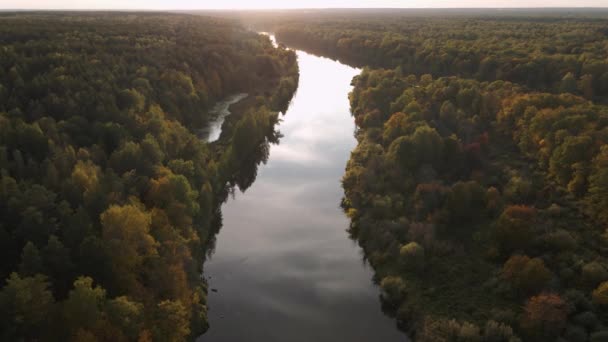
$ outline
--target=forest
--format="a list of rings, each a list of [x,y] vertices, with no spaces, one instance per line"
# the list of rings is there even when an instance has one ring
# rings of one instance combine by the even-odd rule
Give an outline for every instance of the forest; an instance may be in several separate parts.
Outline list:
[[[201,267],[222,218],[218,208],[235,186],[246,187],[252,182],[258,162],[262,162],[269,143],[279,139],[273,127],[298,85],[298,68],[295,53],[272,45],[270,40],[229,20],[183,14],[74,12],[66,13],[0,13],[0,262],[0,341],[189,341],[207,329],[206,285],[201,278]],[[210,144],[198,138],[195,132],[208,122],[211,105],[234,92],[249,92],[254,98],[248,109],[233,117],[220,142]]]
[[[222,222],[221,204],[234,193],[250,187],[281,135],[276,126],[298,87],[299,71],[295,48],[363,69],[353,80],[349,98],[357,142],[341,180],[344,196],[340,204],[349,221],[348,235],[359,245],[380,289],[380,306],[414,342],[608,341],[608,10],[509,10],[505,11],[359,10],[158,13],[154,12],[0,12],[0,326],[0,341],[191,341],[208,329],[207,285],[200,272],[213,248]],[[247,99],[231,108],[218,141],[209,144],[197,134],[210,121],[213,104],[234,93],[249,93]],[[254,30],[274,32],[280,46]]]
[[[318,15],[285,13],[271,18],[262,14],[247,20],[275,32],[279,42],[350,64],[365,67],[354,80],[350,100],[358,144],[352,153],[342,181],[345,193],[342,206],[351,220],[350,235],[359,242],[381,288],[383,308],[415,341],[608,341],[608,144],[608,24],[606,12],[568,15],[552,13],[470,14],[455,12],[450,15],[438,13],[422,17],[414,14],[381,12],[364,15],[359,12],[337,11]]]
[[[517,17],[512,19],[494,20],[485,17],[477,18],[464,17],[447,20],[428,18],[409,18],[405,20],[393,19],[328,21],[310,23],[306,21],[278,27],[276,34],[279,40],[294,46],[339,59],[349,64],[382,68],[393,68],[400,67],[405,74],[430,74],[436,77],[447,76],[456,76],[484,81],[503,80],[523,85],[532,89],[553,92],[565,91],[593,100],[602,101],[608,94],[608,63],[605,59],[606,29],[605,19],[551,20],[529,20]]]

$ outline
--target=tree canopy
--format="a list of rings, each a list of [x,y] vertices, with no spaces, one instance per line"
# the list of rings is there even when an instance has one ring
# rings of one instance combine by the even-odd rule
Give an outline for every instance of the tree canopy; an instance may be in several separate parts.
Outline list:
[[[261,159],[256,150],[244,149],[240,146],[263,146],[276,139],[275,122],[297,86],[298,70],[294,51],[274,47],[268,38],[249,31],[229,20],[180,14],[142,13],[0,13],[0,254],[1,340],[88,341],[184,341],[206,330],[206,288],[199,275],[206,251],[212,247],[220,207],[236,178],[244,178]],[[197,137],[197,131],[208,123],[210,107],[218,100],[237,92],[258,92],[261,87],[265,93],[252,105],[257,114],[240,113],[234,119],[260,128],[255,135],[233,142],[234,129],[229,129],[222,144],[210,144]]]

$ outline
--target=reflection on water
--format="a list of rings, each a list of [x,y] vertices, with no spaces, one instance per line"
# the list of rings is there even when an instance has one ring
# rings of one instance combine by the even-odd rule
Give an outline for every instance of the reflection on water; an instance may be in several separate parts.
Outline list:
[[[239,93],[230,96],[223,100],[219,102],[211,109],[210,113],[210,119],[206,127],[200,130],[199,137],[209,142],[213,142],[220,138],[221,131],[222,125],[224,123],[226,116],[230,115],[229,107],[234,104],[240,101],[249,95],[245,93]]]
[[[359,70],[298,51],[301,84],[279,127],[283,136],[279,145],[270,145],[268,164],[260,167],[254,184],[244,193],[238,193],[222,207],[223,226],[217,238],[215,252],[205,264],[204,276],[208,279],[210,290],[208,300],[210,330],[198,340],[214,342],[232,341],[407,341],[406,337],[397,330],[393,321],[381,313],[378,297],[379,291],[372,283],[372,270],[363,263],[360,248],[349,239],[346,231],[349,223],[339,206],[343,192],[340,182],[347,160],[356,143],[353,136],[354,128],[347,97],[352,77],[358,74]]]

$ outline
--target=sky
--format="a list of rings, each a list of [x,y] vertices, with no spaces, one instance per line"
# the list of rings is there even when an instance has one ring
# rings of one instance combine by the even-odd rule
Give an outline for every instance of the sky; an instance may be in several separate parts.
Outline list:
[[[487,7],[499,8],[518,7],[608,7],[608,0],[473,0],[0,0],[0,9],[144,9],[157,10],[180,9],[260,9],[283,8],[461,8],[472,7],[476,8]]]

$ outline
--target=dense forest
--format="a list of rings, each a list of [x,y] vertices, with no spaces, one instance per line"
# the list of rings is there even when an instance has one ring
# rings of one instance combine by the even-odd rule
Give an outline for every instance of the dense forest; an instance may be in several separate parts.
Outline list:
[[[218,208],[234,186],[247,187],[258,162],[263,161],[267,145],[279,138],[273,127],[297,87],[298,72],[295,53],[272,45],[268,38],[254,33],[229,20],[197,16],[151,13],[3,13],[0,17],[0,275],[0,341],[182,341],[198,335],[206,329],[206,290],[200,274],[205,253],[211,246],[220,216]],[[220,142],[210,145],[197,137],[196,131],[207,123],[209,110],[215,101],[238,91],[253,94],[250,109],[234,116]]]
[[[397,12],[369,14],[336,12],[319,16],[286,14],[272,18],[260,16],[250,20],[253,26],[271,20],[266,29],[273,30],[280,42],[366,68],[354,79],[350,102],[357,126],[358,147],[353,151],[343,179],[345,194],[342,205],[352,221],[350,233],[360,243],[381,287],[383,307],[417,341],[608,341],[608,165],[608,23],[605,12],[588,16],[581,15],[533,14],[434,15],[418,17]]]
[[[382,14],[364,16],[344,15],[309,17],[286,16],[285,23],[277,18],[273,27],[278,40],[295,47],[335,58],[352,65],[382,68],[393,68],[400,67],[403,73],[420,75],[428,73],[436,77],[447,76],[456,76],[484,81],[505,80],[539,90],[554,92],[564,91],[599,101],[608,96],[608,62],[605,57],[608,31],[605,21],[608,13],[601,17],[563,17],[543,16],[532,18],[523,15],[492,19],[498,15],[494,13],[472,17],[463,15],[441,16],[406,16]]]
[[[350,101],[358,143],[344,172],[342,208],[351,220],[349,233],[361,246],[381,289],[382,308],[416,341],[608,341],[608,16],[607,12],[463,12],[347,10],[202,15],[142,13],[0,13],[0,251],[0,341],[188,341],[207,329],[206,285],[201,278],[202,262],[211,250],[222,219],[219,206],[236,188],[244,190],[255,180],[258,164],[267,160],[270,146],[282,137],[275,127],[298,85],[296,53],[244,28],[248,26],[275,32],[281,43],[365,68],[354,80]],[[220,139],[214,143],[203,142],[196,134],[208,121],[212,104],[237,91],[251,94],[226,120]]]

